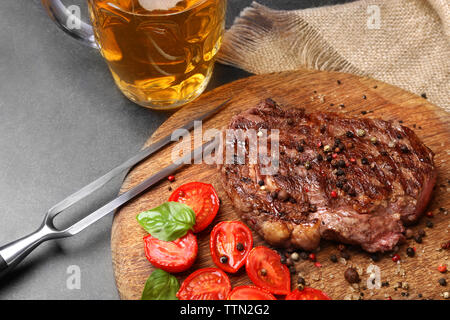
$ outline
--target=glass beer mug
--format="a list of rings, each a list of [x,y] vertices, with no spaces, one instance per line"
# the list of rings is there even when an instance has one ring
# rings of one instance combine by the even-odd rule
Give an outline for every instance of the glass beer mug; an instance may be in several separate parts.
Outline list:
[[[88,45],[99,49],[106,62],[117,85],[126,97],[138,104],[145,107],[164,110],[176,108],[193,100],[203,92],[211,76],[216,54],[220,47],[224,31],[226,4],[226,0],[87,0],[92,26],[81,21],[58,0],[41,0],[49,15],[64,31]]]

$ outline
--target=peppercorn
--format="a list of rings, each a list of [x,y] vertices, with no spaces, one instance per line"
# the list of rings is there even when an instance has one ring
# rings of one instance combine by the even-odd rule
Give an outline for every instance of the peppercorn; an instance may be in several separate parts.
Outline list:
[[[292,118],[288,118],[287,120],[287,124],[290,125],[292,125],[294,122]]]
[[[345,168],[346,166],[346,164],[344,160],[340,160],[337,162],[337,166],[341,168]]]
[[[344,185],[342,181],[340,180],[339,179],[336,183],[336,187],[340,189],[342,189],[343,185]]]
[[[352,197],[356,197],[357,194],[355,189],[350,189],[352,190],[348,191],[348,195]]]
[[[260,270],[260,274],[263,276],[266,276],[267,274],[267,270],[263,268]]]
[[[415,250],[413,248],[409,247],[406,249],[406,252],[407,256],[412,257],[416,256],[415,255]]]
[[[220,257],[220,261],[222,264],[226,264],[228,261],[228,257],[226,256],[222,256]]]
[[[362,116],[363,115],[366,115],[367,113],[367,111],[361,111]]]
[[[236,246],[236,249],[239,251],[243,251],[245,248],[243,244],[239,242],[238,242]]]
[[[428,221],[427,220],[426,225],[428,228],[433,228],[434,224],[430,221]]]
[[[415,242],[420,244],[421,242],[422,244],[422,237],[419,235],[418,235],[414,236],[414,238]]]
[[[418,232],[418,235],[422,237],[424,237],[426,234],[426,232],[422,229],[421,228]]]
[[[368,165],[369,163],[368,159],[364,157],[364,158],[361,159],[361,163],[365,165]]]
[[[338,261],[337,256],[334,254],[333,253],[330,257],[330,259],[333,263],[337,263]]]
[[[440,278],[438,281],[438,283],[442,286],[446,286],[447,284],[447,282],[445,278]]]
[[[382,256],[378,253],[372,253],[370,256],[370,257],[372,260],[372,261],[376,262],[380,261],[381,257]]]
[[[306,282],[304,278],[299,276],[297,280],[297,284],[307,285],[306,284]]]
[[[355,268],[349,268],[345,271],[344,276],[345,278],[349,283],[353,284],[354,283],[358,283],[360,282],[360,278],[358,273]]]
[[[339,80],[337,80],[337,84],[340,85],[341,83],[341,81]]]
[[[326,126],[324,125],[323,124],[320,128],[320,132],[323,133],[325,133],[326,129]]]
[[[422,93],[421,96],[422,98],[427,99],[427,97],[426,93]]]
[[[321,161],[323,160],[323,156],[320,154],[318,154],[316,159],[320,162]]]
[[[293,252],[291,255],[291,259],[294,261],[298,261],[300,257],[298,253],[297,252]]]
[[[330,155],[328,155],[326,159],[329,163],[330,162],[332,161],[332,156]]]
[[[447,266],[443,264],[438,266],[438,271],[441,273],[446,273],[447,271]]]
[[[303,251],[301,253],[300,251],[300,256],[303,260],[307,260],[309,257],[307,253]]]
[[[304,147],[300,145],[298,146],[297,147],[297,151],[300,152],[304,152]]]
[[[354,137],[354,133],[350,131],[347,131],[346,134],[346,136],[350,138]]]
[[[363,99],[367,99],[367,96],[365,95],[362,96]]]
[[[344,170],[340,168],[340,170],[339,168],[336,172],[336,175],[339,176],[345,175],[345,171]]]
[[[402,151],[400,152],[407,154],[405,153],[409,153],[409,150],[407,146],[403,145],[404,146],[401,146],[400,150]]]

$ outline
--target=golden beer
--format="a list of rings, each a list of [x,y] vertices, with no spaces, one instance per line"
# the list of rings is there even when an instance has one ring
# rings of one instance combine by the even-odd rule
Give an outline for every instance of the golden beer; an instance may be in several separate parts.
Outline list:
[[[117,85],[128,98],[143,106],[156,109],[169,109],[178,107],[195,99],[205,88],[213,71],[214,58],[220,46],[224,31],[226,0],[185,0],[177,2],[172,0],[88,0],[90,15],[97,43],[103,56],[106,60]],[[159,8],[158,3],[173,5],[169,8]]]

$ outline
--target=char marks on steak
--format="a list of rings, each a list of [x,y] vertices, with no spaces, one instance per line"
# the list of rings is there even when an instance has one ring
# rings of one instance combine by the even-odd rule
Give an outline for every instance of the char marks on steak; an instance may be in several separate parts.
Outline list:
[[[359,245],[368,252],[389,251],[404,238],[404,224],[410,224],[419,218],[430,199],[436,178],[432,151],[421,142],[413,131],[397,122],[374,119],[344,117],[340,114],[321,112],[306,113],[304,109],[284,109],[268,98],[259,105],[233,117],[228,128],[246,130],[279,129],[279,171],[273,175],[262,175],[262,164],[249,164],[249,160],[242,164],[223,164],[220,168],[223,185],[243,220],[256,231],[271,245],[282,247],[291,247],[313,250],[318,246],[321,238]]]

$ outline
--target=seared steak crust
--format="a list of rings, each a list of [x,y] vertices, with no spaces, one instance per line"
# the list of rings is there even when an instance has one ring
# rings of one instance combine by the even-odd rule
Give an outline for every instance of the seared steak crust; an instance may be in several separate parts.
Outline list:
[[[427,205],[436,179],[436,172],[433,161],[433,153],[418,138],[413,131],[397,122],[359,118],[349,118],[338,114],[321,112],[307,113],[302,109],[285,110],[268,98],[256,107],[235,116],[229,125],[228,129],[256,129],[279,129],[279,171],[274,175],[262,175],[261,164],[225,164],[220,167],[224,188],[241,214],[242,219],[271,244],[282,247],[296,247],[311,251],[318,246],[321,238],[359,245],[365,250],[371,252],[391,250],[398,242],[404,240],[404,226],[417,220]]]

